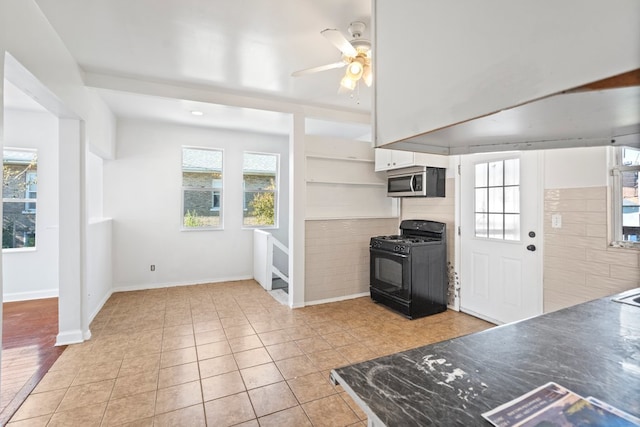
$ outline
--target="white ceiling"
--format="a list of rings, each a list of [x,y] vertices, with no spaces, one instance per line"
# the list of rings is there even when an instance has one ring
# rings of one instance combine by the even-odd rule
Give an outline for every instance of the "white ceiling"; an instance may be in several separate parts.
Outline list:
[[[319,33],[326,28],[338,28],[348,37],[349,22],[360,20],[368,25],[364,38],[371,38],[371,0],[365,0],[80,0],[35,0],[45,15],[86,74],[88,80],[118,116],[167,121],[197,126],[219,127],[269,133],[284,134],[289,133],[290,115],[281,112],[305,106],[329,108],[349,113],[370,113],[373,90],[363,85],[354,93],[339,94],[337,90],[344,69],[335,69],[302,77],[290,77],[293,71],[335,62],[340,59],[340,52]],[[585,140],[640,133],[640,91],[635,87],[555,96],[410,139],[393,146],[399,149],[457,154],[482,146],[478,151],[529,148],[550,148],[549,140],[571,139],[581,146]],[[131,86],[118,87],[122,80],[158,83],[221,95],[201,99],[196,96],[189,99],[162,98],[130,92]],[[370,139],[370,125],[355,125],[319,120],[307,120],[307,130],[311,133]],[[227,100],[229,96],[242,100],[230,106],[204,102],[211,99]],[[268,105],[278,105],[274,112],[255,109],[257,105],[264,107],[266,99]],[[190,110],[204,111],[203,117],[191,116]],[[242,104],[247,99],[261,100],[254,105]],[[14,102],[5,98],[5,103],[9,108]],[[104,80],[116,83],[100,86]]]
[[[408,149],[423,151],[424,147],[432,147],[431,152],[438,152],[450,154],[462,154],[470,152],[477,152],[551,148],[576,146],[607,145],[611,144],[618,145],[638,145],[638,134],[640,134],[640,85],[603,90],[566,93],[556,95],[499,112],[411,138],[402,143]]]
[[[371,88],[361,85],[357,93],[338,94],[339,81],[345,69],[336,69],[302,77],[291,77],[291,73],[297,70],[340,61],[341,53],[321,35],[320,31],[327,28],[339,29],[350,39],[347,29],[351,21],[360,20],[370,25],[371,0],[237,0],[233,1],[197,0],[35,0],[43,12],[83,70],[88,73],[199,87],[245,96],[266,97],[289,103],[334,108],[367,113],[371,110]],[[178,100],[163,100],[152,106],[152,98],[101,92],[109,106],[120,116],[140,115],[176,118],[186,106]],[[269,131],[269,117],[256,111],[242,112],[234,108],[199,105],[199,109],[208,111],[230,127],[256,127],[249,130]],[[363,36],[370,39],[370,27]]]

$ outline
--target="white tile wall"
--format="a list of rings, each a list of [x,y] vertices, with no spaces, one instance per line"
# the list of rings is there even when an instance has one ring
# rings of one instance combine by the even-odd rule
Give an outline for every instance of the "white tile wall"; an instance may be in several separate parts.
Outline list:
[[[556,189],[545,189],[544,260],[544,311],[547,312],[640,286],[640,271],[639,252],[635,250],[609,247],[607,233],[607,187],[590,187],[588,188]],[[562,228],[551,228],[551,214],[560,214],[562,218]]]
[[[609,247],[607,233],[607,187],[590,187],[567,189],[545,189],[544,237],[544,312],[552,311],[640,286],[640,252],[636,250]],[[310,302],[343,297],[368,291],[369,269],[368,243],[371,236],[397,233],[399,221],[395,219],[355,219],[351,220],[322,220],[306,222],[306,280],[305,299]],[[455,225],[454,182],[453,178],[447,180],[447,198],[405,198],[402,202],[402,219],[426,219],[444,222],[448,228],[448,256],[450,260],[454,259],[454,229]],[[551,228],[551,214],[562,214],[562,228],[557,229]]]
[[[384,218],[380,219],[347,219],[325,220],[306,220],[306,236],[305,249],[306,253],[305,266],[305,303],[312,303],[332,299],[346,298],[357,294],[369,292],[369,242],[371,237],[382,235],[397,234],[399,222],[397,218]]]
[[[447,257],[452,263],[455,258],[455,233],[455,178],[448,178],[446,181],[445,193],[447,197],[441,198],[406,198],[402,199],[402,206],[401,213],[402,219],[418,219],[431,220],[445,223],[447,227]]]

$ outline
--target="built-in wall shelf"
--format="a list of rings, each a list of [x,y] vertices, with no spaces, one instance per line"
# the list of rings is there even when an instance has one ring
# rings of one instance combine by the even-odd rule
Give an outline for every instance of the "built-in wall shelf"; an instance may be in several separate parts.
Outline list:
[[[397,203],[386,195],[387,173],[375,171],[375,154],[371,142],[308,136],[305,138],[306,182],[306,218],[358,218],[374,216],[385,217],[397,215]]]
[[[343,185],[366,186],[376,186],[385,187],[386,185],[385,183],[377,182],[363,182],[345,181],[329,180],[325,180],[307,179],[306,182],[310,184],[320,184]]]
[[[311,153],[306,155],[306,159],[315,159],[334,160],[348,162],[358,162],[371,163],[375,163],[374,159],[367,158],[349,157],[327,156],[329,155],[313,154]]]

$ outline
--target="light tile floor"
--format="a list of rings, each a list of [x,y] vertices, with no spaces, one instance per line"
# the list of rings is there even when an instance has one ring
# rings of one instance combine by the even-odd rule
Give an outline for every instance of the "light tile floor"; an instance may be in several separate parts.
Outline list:
[[[330,384],[329,373],[333,368],[486,329],[494,325],[467,315],[451,311],[410,321],[374,303],[367,297],[291,310],[278,303],[253,280],[113,294],[92,323],[93,338],[85,343],[69,346],[12,418],[9,426],[103,426],[118,425],[141,426],[366,426],[366,417],[343,390]]]

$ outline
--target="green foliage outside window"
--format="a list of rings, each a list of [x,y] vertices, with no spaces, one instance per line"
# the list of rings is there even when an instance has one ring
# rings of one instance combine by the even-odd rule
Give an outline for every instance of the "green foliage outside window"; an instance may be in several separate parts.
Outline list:
[[[260,193],[257,193],[250,203],[250,205],[256,223],[262,225],[274,225],[275,221],[275,194],[272,192],[264,192]]]

